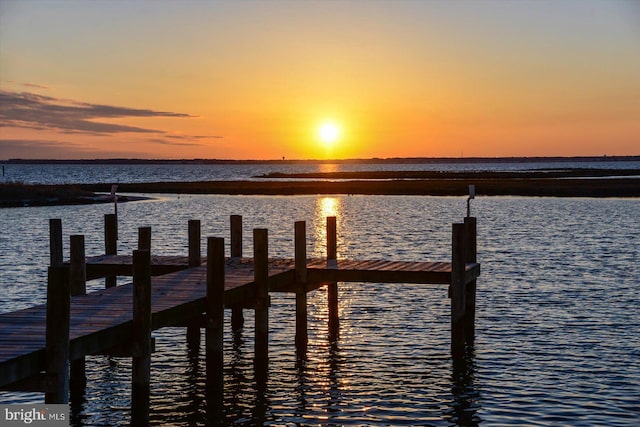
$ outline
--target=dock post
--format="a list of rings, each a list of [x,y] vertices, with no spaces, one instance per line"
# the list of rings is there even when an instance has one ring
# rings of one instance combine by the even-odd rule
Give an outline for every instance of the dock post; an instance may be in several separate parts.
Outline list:
[[[117,240],[118,236],[117,223],[117,216],[114,214],[105,214],[104,219],[105,255],[117,255]],[[117,284],[117,276],[110,276],[105,278],[105,288],[115,287]]]
[[[296,298],[296,329],[295,342],[298,358],[304,359],[306,356],[308,340],[307,323],[307,286],[306,243],[306,225],[305,221],[297,221],[295,224],[295,276]]]
[[[465,229],[465,224],[454,223],[452,226],[452,260],[450,288],[451,304],[451,348],[452,354],[455,358],[463,353],[464,349],[465,336],[464,327],[465,301],[465,285],[464,281],[465,271],[465,253],[464,249]]]
[[[151,251],[151,227],[138,227],[138,250],[142,250]]]
[[[328,309],[329,318],[328,322],[329,336],[329,341],[334,342],[339,338],[339,321],[338,298],[338,289],[337,282],[330,282],[327,287]],[[327,268],[331,268],[337,266],[337,231],[336,216],[331,216],[327,218],[326,230],[327,228]]]
[[[206,327],[205,331],[206,341],[206,377],[207,425],[223,425],[224,373],[223,342],[224,310],[225,272],[224,238],[208,237],[207,242],[207,270],[206,293]]]
[[[70,293],[72,296],[86,294],[86,269],[85,240],[84,235],[72,235],[70,238],[70,265],[69,269],[70,283]],[[71,362],[70,371],[70,389],[74,402],[77,397],[83,396],[86,386],[85,358],[83,357]]]
[[[242,216],[238,215],[231,215],[230,220],[230,240],[231,252],[230,256],[233,258],[242,258],[242,240],[243,236],[242,231]],[[231,308],[232,313],[231,322],[232,330],[236,331],[242,329],[244,322],[243,310],[241,306],[236,306]]]
[[[148,425],[149,421],[150,377],[151,353],[151,328],[152,324],[151,303],[151,276],[150,251],[134,250],[133,255],[133,310],[132,335],[132,406],[131,425]]]
[[[70,283],[68,269],[60,266],[51,266],[48,270],[46,316],[46,372],[55,389],[45,393],[45,403],[56,404],[65,404],[69,402],[69,338],[70,316]]]
[[[475,321],[476,299],[476,279],[466,284],[465,299],[465,315],[464,320],[465,340],[468,345],[473,345],[475,340]],[[465,263],[473,263],[477,262],[477,221],[475,217],[464,217],[465,233]]]
[[[50,266],[60,266],[63,262],[63,247],[62,226],[61,219],[49,219],[50,243]]]
[[[201,227],[200,220],[188,220],[188,264],[189,268],[197,267],[201,265]],[[201,336],[199,319],[195,319],[188,323],[186,336],[188,348],[192,351],[198,351],[199,349]]]
[[[268,313],[269,305],[268,282],[268,229],[253,229],[254,251],[254,271],[255,293],[255,354],[254,365],[257,384],[259,389],[263,389],[266,384],[268,372],[268,344],[269,318]]]

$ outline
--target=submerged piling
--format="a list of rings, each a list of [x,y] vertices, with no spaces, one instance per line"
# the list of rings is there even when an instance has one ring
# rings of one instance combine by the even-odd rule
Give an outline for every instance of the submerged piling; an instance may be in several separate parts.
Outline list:
[[[330,282],[327,286],[328,312],[329,316],[328,323],[328,333],[330,342],[335,342],[339,336],[339,321],[338,298],[338,287],[337,282]],[[337,230],[336,217],[332,216],[326,218],[327,268],[335,268],[337,265]]]
[[[105,255],[117,255],[117,241],[118,237],[117,222],[117,216],[114,214],[105,214],[104,219],[104,227],[105,249]],[[117,284],[117,276],[109,276],[105,278],[105,288],[115,287]]]
[[[224,373],[223,342],[224,310],[225,275],[224,238],[208,237],[207,242],[207,265],[205,338],[206,352],[206,375],[207,425],[223,425]]]
[[[465,311],[464,320],[465,340],[468,345],[473,345],[475,340],[475,322],[476,300],[476,281],[475,279],[465,284]],[[477,221],[475,217],[464,217],[465,235],[465,252],[464,259],[465,263],[476,263],[477,259]]]
[[[450,286],[451,308],[451,350],[454,357],[461,354],[464,350],[465,336],[464,322],[465,308],[465,285],[464,281],[465,271],[465,225],[457,223],[452,225],[452,257]]]
[[[132,334],[132,406],[131,425],[148,425],[149,421],[150,378],[152,317],[151,310],[151,275],[150,252],[146,250],[135,250],[133,254],[133,311]]]
[[[269,313],[268,274],[268,229],[253,229],[254,251],[255,315],[255,354],[254,365],[257,384],[260,389],[265,386],[268,373],[268,349]]]
[[[69,270],[61,266],[51,266],[48,270],[46,317],[46,345],[45,349],[46,359],[46,374],[52,385],[52,389],[45,393],[45,403],[56,404],[66,404],[69,400],[69,337],[70,315],[70,289]]]
[[[199,220],[188,220],[188,267],[191,268],[201,266],[201,225]],[[197,352],[199,349],[201,337],[200,326],[200,318],[196,318],[188,322],[186,338],[189,350]]]
[[[63,247],[62,226],[61,219],[50,219],[49,222],[50,246],[50,266],[60,266],[63,262]]]
[[[242,228],[242,216],[238,215],[230,215],[230,256],[237,259],[242,257],[242,241],[243,237]],[[231,318],[231,322],[232,330],[237,331],[243,328],[244,322],[243,306],[238,305],[231,308],[232,313]]]
[[[295,223],[295,237],[294,241],[295,251],[295,273],[296,317],[296,327],[295,342],[298,358],[306,358],[308,340],[307,323],[307,281],[306,248],[306,224],[303,220]]]
[[[86,294],[86,269],[85,240],[84,235],[72,235],[70,238],[70,265],[69,269],[70,283],[70,292],[72,296]],[[85,356],[71,362],[70,371],[70,391],[75,398],[83,395],[86,385]]]

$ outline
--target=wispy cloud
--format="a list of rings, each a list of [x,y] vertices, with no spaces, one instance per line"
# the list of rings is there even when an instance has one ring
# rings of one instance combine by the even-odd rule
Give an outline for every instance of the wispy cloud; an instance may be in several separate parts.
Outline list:
[[[163,145],[185,146],[201,146],[204,145],[200,143],[186,142],[172,141],[166,138],[152,138],[145,141]]]
[[[30,83],[22,83],[22,86],[30,88],[41,89],[49,90],[48,89],[50,88],[48,86],[40,85],[42,84]]]
[[[78,143],[63,142],[51,140],[6,139],[0,139],[0,159],[23,158],[36,159],[79,158],[93,158],[104,155],[103,151],[90,148]],[[133,151],[129,152],[109,152],[109,157],[135,157],[141,154]]]
[[[135,133],[152,133],[165,134],[166,132],[160,130],[110,123],[101,122],[100,119],[111,119],[137,117],[169,117],[184,118],[195,117],[188,114],[122,107],[98,104],[85,103],[71,100],[67,100],[26,92],[13,92],[0,90],[0,126],[24,128],[42,130],[54,130],[65,133],[74,133],[100,135],[130,132]]]

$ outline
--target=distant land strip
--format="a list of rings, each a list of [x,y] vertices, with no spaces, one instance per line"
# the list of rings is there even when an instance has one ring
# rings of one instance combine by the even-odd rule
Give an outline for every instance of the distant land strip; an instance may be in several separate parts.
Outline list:
[[[541,179],[537,178],[501,179],[476,177],[472,179],[389,180],[306,181],[219,181],[197,182],[143,183],[118,184],[118,191],[126,193],[224,194],[237,195],[296,195],[329,194],[397,195],[462,196],[468,194],[468,186],[472,184],[476,186],[476,194],[490,196],[542,196],[565,197],[640,197],[640,178],[591,178]],[[83,189],[96,192],[110,192],[110,184],[79,185]]]
[[[606,156],[549,157],[433,157],[381,158],[329,159],[279,159],[245,160],[217,159],[132,159],[124,158],[102,159],[14,159],[0,160],[0,164],[129,164],[137,165],[154,164],[185,164],[189,165],[198,164],[324,164],[440,164],[499,163],[582,162],[623,162],[640,161],[640,155],[618,156]]]
[[[505,179],[514,178],[518,179],[523,178],[563,178],[580,177],[584,178],[603,177],[619,177],[640,176],[640,169],[607,169],[585,168],[572,168],[570,169],[554,169],[526,171],[486,171],[482,172],[472,171],[353,171],[298,173],[291,173],[273,172],[257,176],[255,178],[276,179],[395,179],[474,179],[480,176],[486,179],[492,178]]]
[[[275,195],[411,195],[434,196],[464,196],[468,194],[468,186],[472,184],[476,186],[476,195],[481,196],[527,196],[552,197],[640,197],[640,177],[612,178],[485,178],[480,175],[474,178],[452,179],[414,179],[319,181],[285,181],[281,180],[184,182],[118,183],[118,193],[177,194]],[[110,196],[95,193],[110,193],[111,183],[103,184],[46,185],[12,184],[0,184],[0,207],[95,203],[110,202]],[[139,198],[119,195],[119,201],[138,200]]]

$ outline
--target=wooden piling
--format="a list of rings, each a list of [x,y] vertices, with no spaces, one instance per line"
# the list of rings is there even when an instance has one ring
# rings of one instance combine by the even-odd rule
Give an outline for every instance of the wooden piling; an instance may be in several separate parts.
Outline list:
[[[70,289],[69,270],[60,266],[51,266],[48,270],[46,316],[46,374],[54,389],[45,393],[45,403],[54,404],[66,404],[69,400],[69,337],[70,315]]]
[[[133,254],[133,307],[132,338],[132,352],[133,356],[132,367],[132,406],[131,425],[148,425],[149,419],[150,377],[151,353],[151,275],[150,252],[137,250]]]
[[[329,337],[329,342],[335,342],[339,336],[339,322],[338,299],[338,289],[337,282],[330,282],[327,286],[328,310],[329,317],[328,321]],[[327,234],[326,238],[327,246],[327,268],[335,267],[337,263],[337,225],[335,216],[331,216],[326,218],[326,230]]]
[[[117,223],[117,216],[114,214],[105,214],[104,219],[105,255],[117,255],[117,240],[118,236]],[[115,287],[117,284],[117,276],[110,276],[105,278],[105,288]]]
[[[60,266],[63,262],[63,247],[62,226],[61,219],[49,219],[50,243],[50,266]]]
[[[268,338],[269,322],[268,313],[269,305],[268,282],[268,229],[253,229],[254,253],[255,313],[255,355],[254,364],[257,384],[260,389],[266,384],[268,369]]]
[[[223,425],[224,374],[223,341],[224,312],[225,268],[224,238],[208,237],[207,242],[206,322],[206,377],[207,425]]]
[[[465,252],[464,248],[465,238],[465,225],[456,223],[452,225],[452,261],[450,286],[451,304],[451,350],[454,358],[463,352],[465,339],[464,326],[465,302],[465,284],[464,280],[465,272]]]
[[[138,250],[142,250],[151,251],[151,227],[138,227]]]
[[[197,267],[201,265],[201,225],[200,220],[188,220],[188,264],[189,268]],[[198,351],[199,349],[201,337],[200,326],[200,319],[195,319],[187,323],[187,332],[186,336],[188,348],[192,351]]]
[[[464,320],[465,340],[468,345],[473,345],[475,340],[475,317],[476,295],[476,279],[466,284],[465,297],[465,311]],[[464,259],[465,263],[473,263],[477,262],[477,221],[475,217],[465,217],[464,221],[465,229],[464,250],[465,254]]]
[[[188,264],[190,268],[199,266],[201,263],[201,229],[200,220],[188,220]]]
[[[85,244],[85,239],[83,235],[72,235],[70,238],[70,265],[69,269],[70,283],[70,293],[72,296],[86,294],[86,267]],[[85,358],[83,357],[71,362],[70,371],[70,390],[74,401],[78,398],[83,395],[86,385]]]
[[[231,251],[230,256],[233,258],[242,258],[242,241],[243,237],[242,228],[242,216],[238,215],[230,215],[230,247]],[[231,308],[232,313],[231,318],[231,322],[232,330],[236,331],[242,329],[244,322],[243,310],[241,306],[235,306]]]
[[[307,278],[306,233],[306,223],[298,220],[295,224],[295,277],[296,299],[296,329],[295,342],[297,353],[299,358],[304,358],[306,355],[308,341],[307,322]]]

